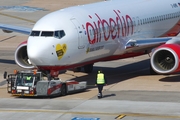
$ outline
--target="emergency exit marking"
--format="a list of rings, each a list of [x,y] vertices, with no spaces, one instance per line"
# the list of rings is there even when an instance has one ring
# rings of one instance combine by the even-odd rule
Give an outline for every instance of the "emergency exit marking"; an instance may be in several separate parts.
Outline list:
[[[100,120],[100,118],[82,118],[76,117],[72,119],[70,120]]]

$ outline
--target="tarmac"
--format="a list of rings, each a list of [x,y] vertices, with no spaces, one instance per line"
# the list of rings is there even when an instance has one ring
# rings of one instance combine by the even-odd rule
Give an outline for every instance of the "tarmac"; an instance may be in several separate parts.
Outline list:
[[[88,87],[86,91],[59,97],[50,97],[52,98],[44,97],[14,97],[7,93],[6,81],[3,77],[4,70],[13,74],[14,69],[23,70],[14,63],[14,52],[17,46],[23,41],[27,40],[28,36],[17,33],[4,33],[0,30],[0,104],[0,119],[3,120],[67,120],[114,120],[114,119],[131,120],[179,120],[180,118],[180,78],[179,74],[169,75],[149,75],[149,56],[145,55],[138,57],[130,58],[107,62],[100,62],[95,64],[94,67],[93,73],[87,74],[82,72],[64,71],[58,76],[63,80],[73,79],[79,81],[87,81]],[[45,15],[53,11],[66,7],[88,3],[97,2],[101,0],[68,0],[70,1],[62,0],[42,0],[44,1],[36,0],[5,0],[7,1],[0,0],[1,4],[0,9],[0,23],[16,25],[21,26],[32,27],[36,21]],[[108,85],[104,87],[103,96],[102,100],[97,98],[97,88],[94,86],[96,73],[99,68],[103,70],[108,80]],[[33,10],[41,7],[41,10]],[[16,6],[21,6],[20,8]],[[26,9],[26,11],[22,10]]]

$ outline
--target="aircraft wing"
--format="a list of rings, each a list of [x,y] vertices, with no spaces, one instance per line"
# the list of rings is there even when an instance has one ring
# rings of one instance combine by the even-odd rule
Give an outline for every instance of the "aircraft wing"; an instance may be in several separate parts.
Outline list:
[[[12,25],[2,24],[0,24],[0,29],[4,30],[2,31],[7,33],[16,32],[24,34],[29,35],[31,31],[31,28],[23,27],[16,26]]]
[[[163,37],[161,38],[153,38],[137,39],[132,39],[127,42],[125,48],[127,51],[128,52],[139,51],[146,50],[150,50],[160,45],[167,43],[173,43],[173,44],[175,43],[180,44],[180,38],[178,37]]]

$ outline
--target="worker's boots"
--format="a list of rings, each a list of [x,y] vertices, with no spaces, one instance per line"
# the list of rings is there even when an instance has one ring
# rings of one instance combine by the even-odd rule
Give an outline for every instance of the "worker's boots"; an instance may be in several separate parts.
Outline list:
[[[98,99],[102,98],[102,93],[98,93],[98,97],[97,95]]]

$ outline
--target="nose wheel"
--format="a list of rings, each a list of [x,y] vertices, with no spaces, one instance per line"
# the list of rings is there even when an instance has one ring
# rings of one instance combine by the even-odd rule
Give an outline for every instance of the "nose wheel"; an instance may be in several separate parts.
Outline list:
[[[47,71],[42,71],[43,75],[47,77],[49,81],[50,80],[55,79],[60,79],[58,78],[59,72],[60,71],[50,70],[45,70]]]

